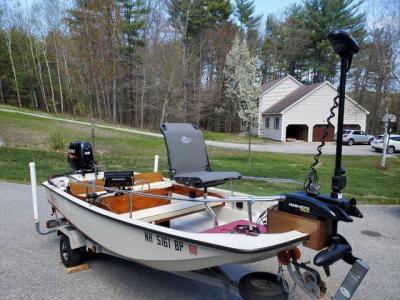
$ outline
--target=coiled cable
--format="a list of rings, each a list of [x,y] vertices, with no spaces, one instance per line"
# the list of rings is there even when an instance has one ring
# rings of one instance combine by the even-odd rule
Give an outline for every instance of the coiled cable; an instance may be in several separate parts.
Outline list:
[[[313,156],[314,161],[311,166],[310,170],[304,182],[304,188],[305,192],[310,193],[308,194],[318,195],[320,191],[320,187],[318,183],[318,179],[317,168],[319,164],[319,160],[322,153],[322,148],[326,145],[325,140],[328,135],[328,129],[335,126],[331,123],[331,119],[335,117],[335,113],[334,111],[339,105],[338,101],[339,95],[340,85],[337,90],[338,91],[338,95],[334,97],[333,101],[334,103],[330,110],[330,114],[327,119],[327,123],[324,128],[323,134],[320,139],[320,143],[317,148],[317,154]]]

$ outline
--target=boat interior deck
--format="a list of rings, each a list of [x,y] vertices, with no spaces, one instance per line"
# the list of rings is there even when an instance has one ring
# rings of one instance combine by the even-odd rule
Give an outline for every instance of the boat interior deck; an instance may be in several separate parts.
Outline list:
[[[152,195],[193,198],[202,199],[204,194],[202,190],[185,186],[164,180],[159,172],[153,173],[143,173],[134,175],[134,184],[131,188],[135,191],[139,191],[150,195],[151,196],[147,196],[135,194],[131,194],[132,211],[132,218],[134,219],[192,232],[201,232],[209,229],[215,227],[214,218],[207,209],[204,203],[200,202],[196,202],[160,199],[152,196]],[[104,179],[100,172],[94,188],[94,178],[84,178],[80,175],[73,175],[66,186],[66,191],[70,194],[93,205],[114,213],[122,217],[130,218],[129,207],[129,197],[127,193],[118,191],[114,192],[104,187]],[[212,192],[208,192],[207,199],[222,199],[220,201],[209,203],[209,206],[217,217],[220,226],[232,222],[238,221],[247,217],[247,213],[235,210],[225,205],[223,201],[223,195]]]

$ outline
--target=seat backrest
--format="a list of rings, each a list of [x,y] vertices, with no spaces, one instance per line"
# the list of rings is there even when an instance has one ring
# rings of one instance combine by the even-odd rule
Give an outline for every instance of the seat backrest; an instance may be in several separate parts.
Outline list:
[[[169,165],[172,179],[175,175],[187,172],[204,171],[208,171],[210,170],[206,147],[201,130],[195,125],[187,123],[164,123],[160,125],[160,130],[164,137],[167,149]]]

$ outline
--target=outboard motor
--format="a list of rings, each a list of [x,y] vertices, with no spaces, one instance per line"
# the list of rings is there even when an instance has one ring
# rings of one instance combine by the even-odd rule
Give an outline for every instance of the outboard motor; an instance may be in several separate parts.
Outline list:
[[[68,163],[70,167],[74,170],[78,172],[90,172],[94,171],[94,166],[95,162],[94,161],[92,148],[90,144],[91,143],[79,141],[75,141],[70,143],[67,156],[68,158]]]

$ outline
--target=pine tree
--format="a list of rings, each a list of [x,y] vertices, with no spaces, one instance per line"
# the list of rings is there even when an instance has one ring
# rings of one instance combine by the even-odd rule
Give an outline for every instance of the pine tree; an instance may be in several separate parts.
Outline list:
[[[198,36],[202,32],[207,29],[222,25],[227,22],[232,12],[232,7],[229,0],[171,0],[168,8],[171,24],[179,31],[185,31],[187,39],[193,38]],[[184,29],[182,25],[186,25]]]
[[[307,45],[307,54],[308,68],[313,70],[312,71],[310,80],[315,83],[333,79],[336,73],[336,58],[326,37],[329,32],[335,29],[344,29],[348,31],[358,40],[362,40],[365,36],[365,14],[360,11],[360,6],[365,1],[361,0],[357,1],[349,0],[306,0],[301,11],[293,11],[294,13],[290,14],[290,18],[295,27],[306,31],[311,44]]]
[[[235,0],[236,6],[235,15],[238,21],[239,21],[241,37],[246,39],[251,53],[255,53],[257,48],[259,48],[260,41],[259,40],[259,34],[258,29],[261,18],[261,15],[255,16],[255,9],[254,0]]]
[[[247,29],[251,29],[255,28],[258,24],[258,23],[261,18],[261,16],[254,16],[255,9],[254,0],[235,0],[236,6],[235,16],[236,16],[239,22],[241,30]]]
[[[146,16],[149,12],[149,8],[147,6],[146,0],[118,0],[117,2],[121,7],[121,14],[123,18],[123,23],[122,27],[123,31],[123,37],[125,46],[129,53],[133,53],[135,46],[143,46],[145,42],[144,32],[146,28]]]

